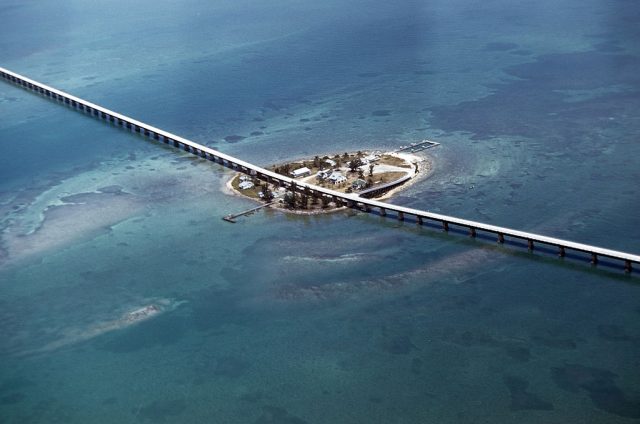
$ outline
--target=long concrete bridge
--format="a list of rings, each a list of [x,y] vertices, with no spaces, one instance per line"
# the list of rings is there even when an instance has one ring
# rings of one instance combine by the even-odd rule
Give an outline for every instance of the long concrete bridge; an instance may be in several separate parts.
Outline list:
[[[347,194],[310,184],[297,181],[292,178],[284,176],[147,124],[20,75],[0,67],[0,77],[4,80],[85,113],[147,137],[176,147],[208,160],[221,164],[234,170],[248,174],[268,183],[276,184],[306,195],[334,202],[339,206],[345,206],[387,217],[389,213],[399,221],[410,219],[421,225],[437,226],[445,231],[465,232],[471,237],[493,238],[498,242],[524,246],[530,251],[539,246],[540,250],[557,252],[559,257],[572,256],[594,265],[601,264],[620,267],[630,274],[634,265],[640,264],[640,255],[633,254],[517,230],[391,204],[362,197],[356,194]]]

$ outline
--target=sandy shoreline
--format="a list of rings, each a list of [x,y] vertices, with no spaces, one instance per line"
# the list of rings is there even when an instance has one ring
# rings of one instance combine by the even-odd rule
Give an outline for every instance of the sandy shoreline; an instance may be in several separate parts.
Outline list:
[[[418,181],[429,177],[433,172],[433,162],[431,157],[427,156],[418,156],[414,154],[400,153],[393,154],[401,157],[411,163],[418,163],[418,172],[413,175],[407,182],[386,192],[383,196],[374,199],[380,201],[386,200],[392,197],[397,193],[407,189]],[[277,206],[273,207],[269,206],[270,209],[281,211],[288,214],[301,215],[313,215],[328,214],[346,210],[349,208],[345,206],[326,209],[300,210],[302,209],[289,209]],[[228,195],[239,196],[250,200],[259,204],[263,204],[262,201],[246,195],[232,186],[232,182],[238,173],[234,173],[232,178],[228,179],[221,187],[221,191]]]

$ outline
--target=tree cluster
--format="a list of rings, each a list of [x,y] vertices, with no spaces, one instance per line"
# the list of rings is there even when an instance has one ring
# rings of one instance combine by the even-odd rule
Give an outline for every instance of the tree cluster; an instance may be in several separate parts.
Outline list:
[[[359,158],[353,158],[349,163],[349,168],[350,172],[358,172],[359,168],[360,167],[364,165],[363,161]]]

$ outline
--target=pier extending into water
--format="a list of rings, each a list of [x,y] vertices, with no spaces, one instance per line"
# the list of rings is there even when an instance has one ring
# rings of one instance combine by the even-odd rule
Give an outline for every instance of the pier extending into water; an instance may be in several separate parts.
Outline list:
[[[506,243],[524,247],[531,251],[539,247],[539,250],[556,252],[559,257],[571,256],[590,263],[594,266],[598,264],[622,268],[628,273],[632,272],[634,266],[640,264],[640,255],[623,252],[488,224],[391,204],[362,197],[356,194],[347,194],[295,180],[181,137],[92,103],[0,67],[0,78],[50,99],[123,128],[175,147],[243,173],[253,176],[263,181],[293,190],[317,198],[325,198],[338,204],[387,217],[389,212],[399,221],[411,219],[419,225],[439,227],[444,231],[454,231],[463,232],[474,238],[489,237],[502,244]]]
[[[406,152],[415,153],[435,147],[440,145],[440,143],[425,139],[420,142],[412,143],[407,146],[402,146],[394,151],[397,153],[402,152]]]
[[[267,203],[244,211],[239,213],[226,215],[222,219],[228,222],[232,223],[236,223],[235,219],[239,217],[251,214],[261,209],[268,207],[277,202],[278,201],[274,201]]]

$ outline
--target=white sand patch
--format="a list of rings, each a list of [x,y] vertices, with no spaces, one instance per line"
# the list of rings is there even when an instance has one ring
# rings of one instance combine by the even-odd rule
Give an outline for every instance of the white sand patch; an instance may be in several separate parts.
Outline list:
[[[46,344],[40,348],[35,349],[19,353],[22,355],[26,355],[49,352],[58,349],[88,340],[109,332],[123,329],[154,318],[164,313],[174,310],[188,301],[163,298],[158,299],[148,299],[143,301],[137,305],[128,307],[118,318],[110,318],[82,327],[73,327],[53,329],[48,329],[51,332],[59,333],[57,339]]]
[[[152,158],[146,157],[142,159],[119,158],[103,162],[93,169],[81,172],[44,189],[14,209],[4,208],[11,211],[4,217],[5,227],[0,237],[3,255],[0,266],[65,248],[76,242],[90,239],[109,230],[118,223],[137,216],[160,203],[191,196],[200,196],[207,193],[215,193],[218,189],[208,162],[187,156],[165,154]]]
[[[336,263],[351,263],[364,260],[371,257],[371,254],[359,253],[350,253],[336,256],[324,256],[320,255],[308,256],[295,256],[289,255],[282,258],[283,261],[290,262],[307,262],[327,264]]]

